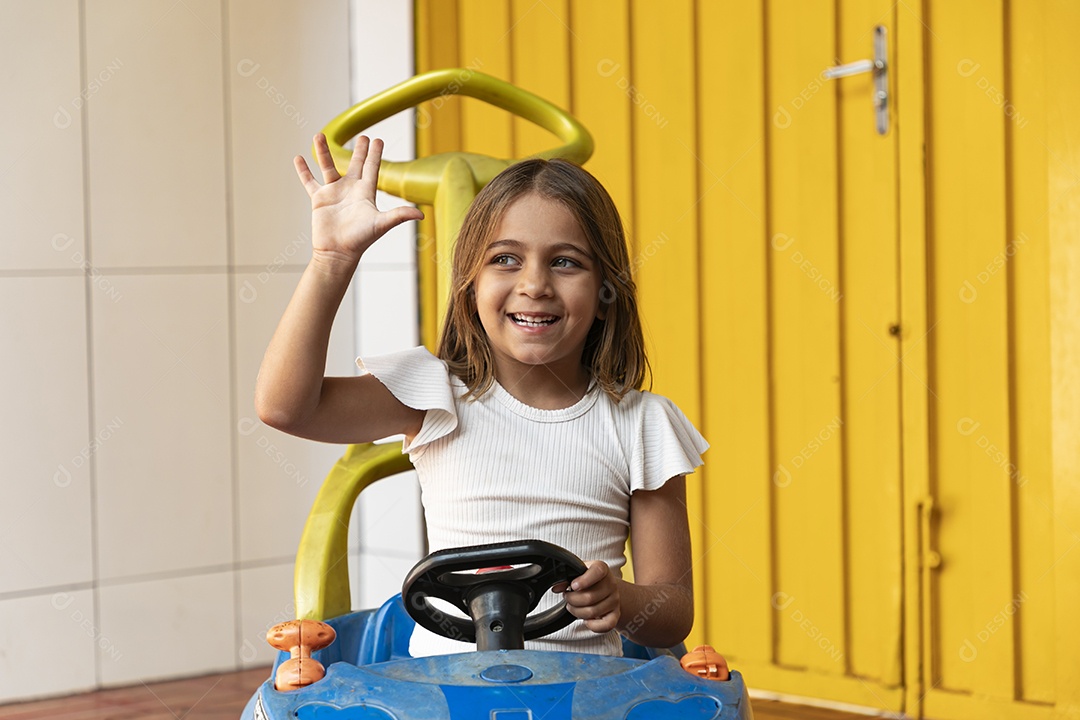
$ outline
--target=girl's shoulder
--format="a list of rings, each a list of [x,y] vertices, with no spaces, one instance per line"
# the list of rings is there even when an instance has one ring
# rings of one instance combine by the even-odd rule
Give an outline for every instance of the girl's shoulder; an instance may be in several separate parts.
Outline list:
[[[608,399],[611,414],[623,440],[635,443],[664,439],[679,438],[680,442],[686,442],[703,452],[707,445],[695,426],[677,405],[667,397],[648,391],[633,390],[626,393],[618,403]]]
[[[646,390],[630,390],[617,402],[610,400],[610,404],[618,415],[647,416],[661,413],[685,419],[685,415],[673,401],[666,397]]]
[[[618,435],[629,463],[630,491],[657,489],[672,477],[691,473],[703,463],[701,456],[710,446],[694,425],[670,398],[648,391],[633,391],[627,392],[618,403],[611,402],[615,415]]]

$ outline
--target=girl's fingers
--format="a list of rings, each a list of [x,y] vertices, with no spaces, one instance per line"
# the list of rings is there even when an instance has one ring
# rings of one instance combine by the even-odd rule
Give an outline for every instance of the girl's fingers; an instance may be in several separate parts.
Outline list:
[[[564,596],[567,608],[572,615],[584,621],[587,627],[594,632],[606,632],[615,627],[620,616],[620,603],[617,587],[606,563],[599,561],[586,562],[587,571],[572,581]]]
[[[618,604],[618,599],[613,593],[602,590],[580,591],[564,594],[568,607],[584,610],[594,611],[600,608],[605,608],[605,612]],[[583,615],[583,617],[592,617],[602,613],[594,612],[590,615]]]
[[[604,633],[616,628],[619,617],[616,613],[610,613],[600,618],[585,619],[584,623],[589,630],[598,633]]]
[[[337,181],[341,177],[334,164],[333,159],[328,147],[325,135],[319,133],[315,138],[316,157],[324,178],[324,183],[329,183]]]
[[[587,627],[596,632],[604,632],[615,627],[621,615],[620,609],[616,599],[607,599],[594,605],[584,606],[572,606],[568,603],[567,608],[573,616],[585,622]]]
[[[355,179],[360,179],[362,175],[365,159],[368,154],[368,150],[370,146],[370,139],[366,136],[362,135],[357,137],[346,175]]]
[[[377,187],[378,176],[383,148],[383,141],[379,139],[369,141],[367,149],[366,158],[363,164],[361,179],[373,195]]]
[[[603,617],[618,609],[619,604],[617,599],[609,596],[597,600],[592,604],[571,605],[568,601],[567,606],[572,614],[582,619],[598,619]]]
[[[367,156],[364,160],[364,167],[360,177],[360,187],[362,192],[375,202],[375,193],[379,186],[379,165],[382,161],[382,139],[368,140],[367,149]]]
[[[411,220],[422,220],[424,217],[423,213],[417,208],[409,206],[400,206],[381,213],[378,221],[380,233],[384,233],[402,223]]]
[[[301,182],[310,197],[319,189],[320,185],[314,178],[306,161],[302,156],[298,155],[294,158],[294,166]]]
[[[608,572],[608,568],[606,564],[601,561],[591,561],[587,563],[587,568],[586,572],[572,581],[571,586],[572,591],[583,590],[590,587],[605,577]]]

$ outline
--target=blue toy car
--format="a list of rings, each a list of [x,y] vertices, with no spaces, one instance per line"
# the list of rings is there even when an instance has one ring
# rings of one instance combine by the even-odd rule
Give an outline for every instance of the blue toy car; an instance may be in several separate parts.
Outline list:
[[[408,574],[402,591],[377,610],[354,612],[329,619],[326,624],[304,621],[320,628],[309,645],[319,650],[279,654],[271,678],[260,687],[243,712],[244,720],[282,720],[286,718],[345,720],[560,720],[566,718],[636,720],[671,718],[714,720],[753,719],[743,678],[733,670],[727,680],[705,679],[685,670],[671,651],[647,649],[623,639],[624,658],[577,653],[525,650],[523,641],[547,635],[574,620],[563,605],[529,616],[548,588],[584,573],[582,561],[564,549],[538,540],[439,551],[425,558]],[[478,644],[475,652],[413,659],[407,651],[416,623],[444,636]],[[284,664],[310,671],[313,659],[325,667],[325,676],[295,690],[275,690],[275,678]],[[427,600],[432,596],[447,601],[469,615],[472,622],[440,612]],[[301,642],[294,637],[275,646],[290,647]]]

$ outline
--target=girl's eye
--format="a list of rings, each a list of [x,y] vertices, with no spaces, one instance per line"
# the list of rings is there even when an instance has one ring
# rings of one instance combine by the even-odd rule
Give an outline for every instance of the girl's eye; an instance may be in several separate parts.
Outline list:
[[[500,254],[492,258],[491,263],[498,265],[513,265],[516,261],[514,257],[510,255],[504,254]]]
[[[569,258],[565,257],[559,257],[553,261],[552,265],[555,267],[561,268],[580,267],[580,264],[573,260]]]

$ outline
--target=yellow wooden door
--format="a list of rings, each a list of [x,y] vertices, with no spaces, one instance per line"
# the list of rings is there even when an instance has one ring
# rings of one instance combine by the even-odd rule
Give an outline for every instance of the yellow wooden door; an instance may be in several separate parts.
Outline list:
[[[1078,179],[1076,128],[1077,91],[1075,30],[1080,24],[1080,5],[1054,0],[959,0],[923,4],[901,14],[904,58],[912,85],[900,89],[901,108],[908,93],[914,102],[901,111],[901,159],[902,238],[904,315],[914,320],[903,350],[910,373],[925,382],[904,385],[904,412],[907,563],[907,707],[910,714],[946,720],[977,718],[1080,718],[1080,652],[1077,648],[1077,563],[1076,453],[1055,451],[1075,435],[1076,390],[1068,391],[1076,362],[1060,353],[1075,340],[1076,313],[1057,310],[1068,261],[1056,268],[1052,260],[1075,252]]]
[[[758,687],[896,710],[901,700],[901,621],[896,136],[877,134],[870,74],[827,82],[821,71],[840,62],[871,57],[876,24],[888,26],[895,11],[888,2],[793,3],[783,12],[765,12],[759,3],[544,2],[463,1],[418,3],[418,69],[459,65],[502,76],[569,108],[598,136],[597,155],[588,165],[613,194],[629,223],[635,269],[658,391],[673,398],[712,441],[709,466],[690,485],[689,509],[694,536],[698,618],[691,641],[713,641]],[[506,157],[536,151],[550,141],[532,127],[466,99],[442,98],[422,116],[439,120],[420,128],[420,153],[462,148]]]
[[[764,123],[740,138],[762,146],[764,201],[749,207],[740,195],[753,187],[739,178],[717,177],[733,186],[704,212],[716,222],[706,274],[713,286],[705,338],[724,365],[708,375],[705,417],[726,482],[707,488],[707,503],[718,546],[706,559],[709,605],[724,609],[709,615],[708,635],[728,649],[754,686],[896,711],[902,703],[902,567],[900,435],[897,148],[895,116],[886,135],[877,133],[872,74],[826,80],[826,67],[872,57],[876,26],[883,26],[893,66],[894,2],[786,3],[781,11],[732,18],[718,9],[704,26],[729,34],[708,45],[720,80],[700,96],[721,151],[703,162],[741,173],[738,144],[719,140],[741,130],[743,112],[764,105]],[[760,33],[762,48],[747,48],[747,38]],[[765,58],[757,73],[745,56]]]
[[[727,655],[753,688],[932,718],[1080,718],[1080,508],[1080,330],[1080,253],[1073,248],[1080,233],[1080,90],[1075,75],[1080,6],[1072,0],[769,0],[417,0],[417,70],[456,66],[500,76],[570,109],[597,137],[597,153],[587,166],[609,188],[627,222],[658,391],[673,398],[712,442],[706,466],[688,485],[698,614],[690,642],[707,640]],[[461,149],[518,157],[550,143],[537,129],[468,99],[442,97],[425,108],[417,137],[420,154]],[[889,131],[877,133],[871,75],[824,79],[824,68],[871,57],[878,25],[888,35]],[[422,272],[430,277],[438,260],[422,253]],[[424,314],[425,338],[434,339],[433,313]]]

